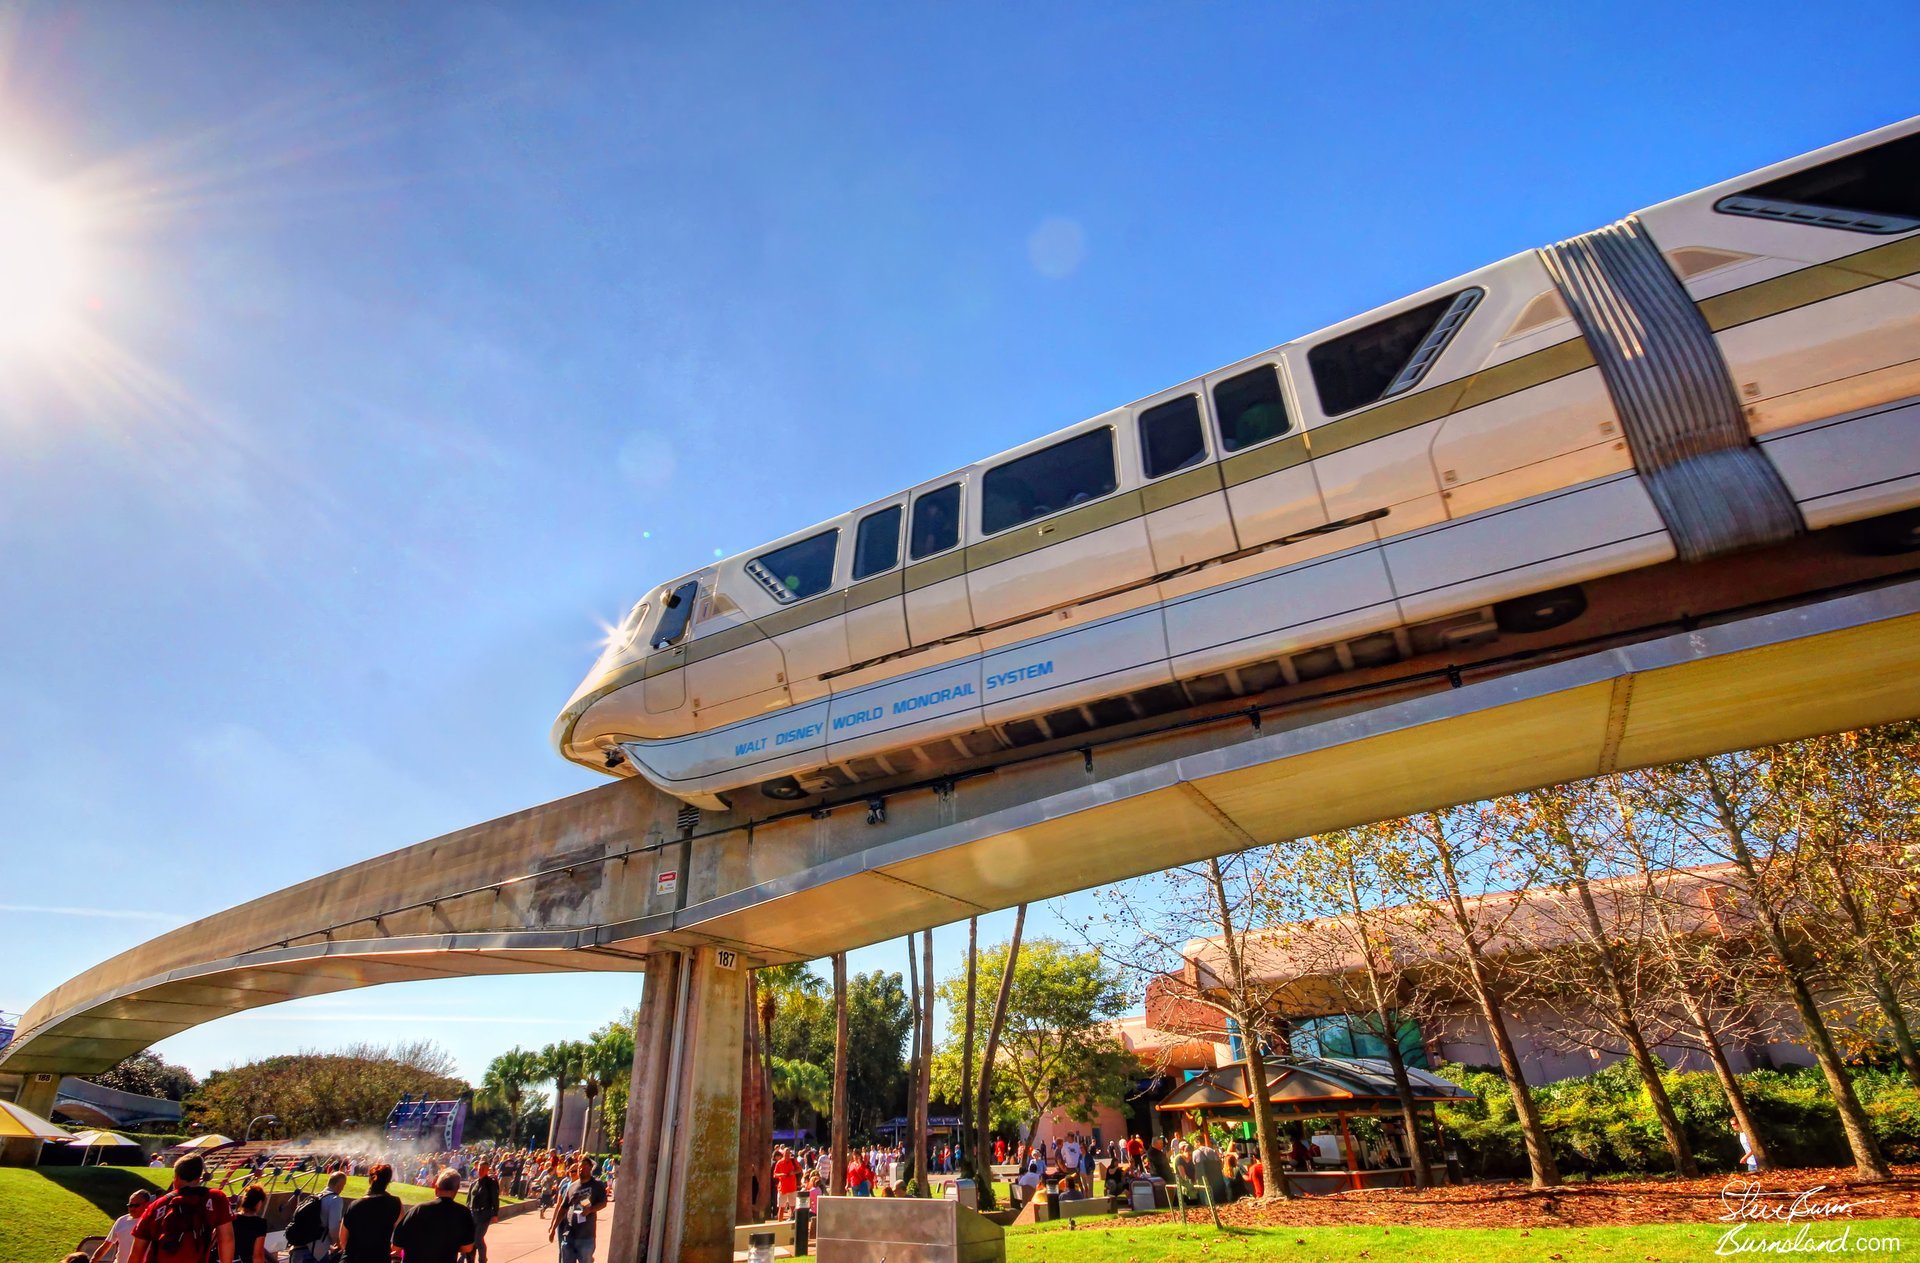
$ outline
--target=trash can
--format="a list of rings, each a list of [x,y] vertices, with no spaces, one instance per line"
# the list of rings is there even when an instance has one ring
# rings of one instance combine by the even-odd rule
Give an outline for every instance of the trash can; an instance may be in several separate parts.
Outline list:
[[[1137,1212],[1152,1212],[1157,1208],[1154,1186],[1151,1180],[1135,1180],[1130,1183],[1130,1201],[1131,1209]]]
[[[748,1263],[773,1263],[775,1235],[769,1231],[764,1233],[754,1233],[749,1236],[749,1248],[747,1254]]]
[[[978,1189],[975,1181],[967,1178],[961,1178],[948,1183],[945,1194],[948,1200],[955,1200],[958,1205],[974,1210],[978,1210]]]

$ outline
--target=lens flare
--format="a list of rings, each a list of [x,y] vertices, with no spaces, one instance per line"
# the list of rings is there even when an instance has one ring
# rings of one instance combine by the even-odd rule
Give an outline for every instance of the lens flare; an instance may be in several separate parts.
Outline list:
[[[77,204],[59,191],[12,168],[0,164],[0,348],[48,348],[76,329],[83,300],[83,219]]]

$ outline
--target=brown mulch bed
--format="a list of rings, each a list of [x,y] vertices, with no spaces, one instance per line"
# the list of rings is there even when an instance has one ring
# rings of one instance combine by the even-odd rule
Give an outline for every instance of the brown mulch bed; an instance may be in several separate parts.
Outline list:
[[[1789,1169],[1754,1177],[1718,1175],[1691,1180],[1653,1178],[1569,1184],[1540,1192],[1518,1184],[1480,1184],[1431,1189],[1377,1189],[1265,1202],[1246,1200],[1221,1208],[1222,1220],[1235,1226],[1318,1226],[1376,1224],[1487,1228],[1588,1226],[1718,1220],[1732,1206],[1738,1192],[1750,1187],[1790,1196],[1820,1188],[1815,1200],[1855,1202],[1859,1218],[1920,1217],[1920,1165],[1898,1166],[1890,1183],[1857,1183],[1851,1167]],[[1078,1221],[1083,1226],[1168,1220],[1173,1214]],[[1189,1219],[1206,1220],[1207,1211],[1189,1209]]]

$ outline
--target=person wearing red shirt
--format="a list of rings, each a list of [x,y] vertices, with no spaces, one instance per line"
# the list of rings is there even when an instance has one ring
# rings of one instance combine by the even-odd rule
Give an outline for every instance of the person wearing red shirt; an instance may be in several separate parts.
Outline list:
[[[872,1174],[862,1157],[857,1153],[850,1158],[846,1177],[848,1193],[853,1196],[865,1197],[872,1195]]]
[[[800,1168],[785,1145],[776,1148],[776,1158],[772,1170],[778,1197],[777,1219],[791,1219],[797,1203]]]
[[[148,1204],[134,1227],[131,1263],[234,1263],[233,1214],[226,1194],[205,1187],[205,1160],[199,1153],[190,1153],[175,1161],[173,1189]]]
[[[1264,1198],[1264,1168],[1256,1152],[1247,1172],[1248,1179],[1254,1198]]]

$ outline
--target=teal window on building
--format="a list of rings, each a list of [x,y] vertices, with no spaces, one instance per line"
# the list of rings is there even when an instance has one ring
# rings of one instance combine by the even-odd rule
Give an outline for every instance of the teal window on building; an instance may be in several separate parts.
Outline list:
[[[1292,1050],[1296,1055],[1315,1056],[1337,1059],[1386,1059],[1387,1045],[1377,1019],[1370,1015],[1337,1014],[1297,1021],[1291,1024],[1290,1035]],[[1406,1065],[1429,1070],[1430,1065],[1419,1027],[1409,1019],[1394,1015],[1395,1034]]]

